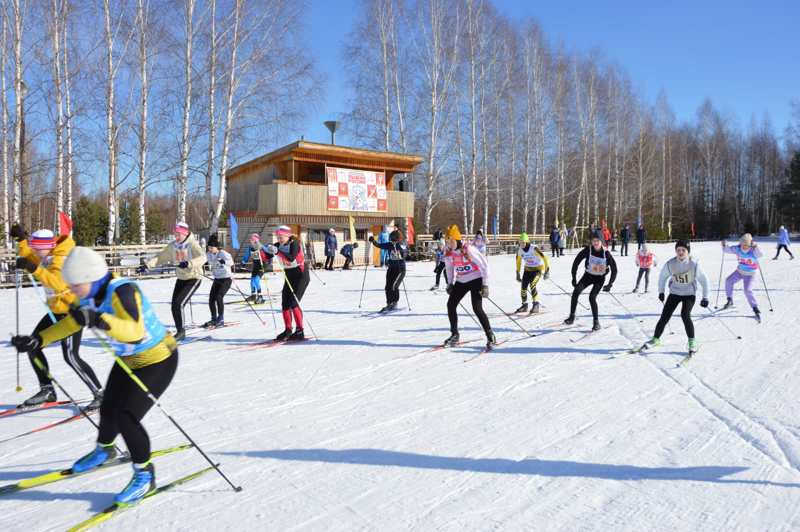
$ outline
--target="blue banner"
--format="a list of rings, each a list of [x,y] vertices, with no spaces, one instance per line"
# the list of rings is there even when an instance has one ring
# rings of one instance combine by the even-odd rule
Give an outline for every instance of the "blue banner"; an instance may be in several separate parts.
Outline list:
[[[231,245],[233,249],[239,249],[240,245],[238,239],[238,225],[233,213],[229,213],[229,230],[231,241]]]

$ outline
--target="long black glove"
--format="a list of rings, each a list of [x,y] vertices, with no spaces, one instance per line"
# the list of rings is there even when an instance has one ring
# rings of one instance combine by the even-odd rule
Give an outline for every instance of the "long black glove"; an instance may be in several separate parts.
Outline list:
[[[704,298],[702,299],[701,300],[700,305],[702,308],[706,308],[709,306],[709,302],[708,299]]]
[[[658,298],[662,303],[665,301],[665,294],[663,293],[659,293]]]
[[[602,290],[605,292],[610,292],[612,288],[613,285],[610,283],[605,286],[604,286]]]
[[[178,267],[184,269],[188,268],[189,264],[189,262],[187,261],[181,261],[178,265]]]
[[[37,334],[35,333],[29,336],[21,335],[12,337],[11,342],[14,347],[20,352],[32,352],[39,348],[42,344],[42,338]]]
[[[12,226],[10,230],[10,236],[18,241],[27,239],[27,233],[21,225],[17,223]]]
[[[97,328],[107,330],[110,328],[104,320],[100,319],[103,314],[87,306],[81,306],[79,307],[72,307],[69,312],[75,321],[82,327],[86,327]]]
[[[29,273],[33,273],[37,268],[39,266],[27,258],[23,257],[18,257],[16,261],[16,268],[19,269],[25,270]]]

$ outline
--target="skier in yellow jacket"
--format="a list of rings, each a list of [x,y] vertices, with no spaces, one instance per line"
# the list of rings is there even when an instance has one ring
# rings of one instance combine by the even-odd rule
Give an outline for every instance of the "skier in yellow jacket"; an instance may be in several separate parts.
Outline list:
[[[520,234],[519,240],[520,244],[516,256],[516,280],[521,283],[521,288],[520,292],[522,304],[515,312],[519,313],[528,311],[527,296],[528,289],[531,292],[532,302],[530,313],[538,313],[540,305],[538,299],[538,292],[537,287],[539,280],[543,277],[547,278],[549,275],[549,261],[545,254],[535,245],[530,243],[530,239],[526,232]],[[524,269],[521,276],[521,269],[524,264]]]
[[[68,235],[56,237],[51,230],[44,229],[34,232],[30,238],[18,223],[11,228],[10,236],[18,241],[18,255],[16,267],[29,273],[43,286],[47,297],[47,304],[50,311],[37,324],[32,334],[36,334],[54,324],[53,317],[59,322],[67,316],[71,305],[77,301],[77,297],[70,290],[61,273],[65,259],[75,246],[74,240]],[[71,334],[60,341],[65,362],[72,368],[93,394],[94,398],[89,408],[98,408],[102,398],[101,385],[91,367],[79,355],[81,339],[81,330]],[[41,346],[28,352],[29,358],[40,385],[40,391],[22,403],[21,407],[34,407],[57,400],[56,392],[49,376],[49,365]],[[45,369],[38,367],[33,361],[38,358]]]

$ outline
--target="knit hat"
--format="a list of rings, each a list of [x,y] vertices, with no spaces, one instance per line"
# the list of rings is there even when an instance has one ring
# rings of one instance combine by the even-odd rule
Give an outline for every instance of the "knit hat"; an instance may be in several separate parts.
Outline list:
[[[188,224],[184,222],[177,222],[174,228],[174,233],[176,233],[184,235],[188,235],[190,232]]]
[[[358,242],[353,242],[352,247],[355,249],[357,249],[359,245]]]
[[[689,241],[685,240],[677,240],[675,245],[675,249],[676,249],[680,247],[686,248],[687,252],[690,252],[690,245]]]
[[[90,283],[102,279],[108,272],[108,267],[103,257],[99,254],[90,248],[77,246],[73,249],[68,256],[63,265],[62,272],[62,276],[65,282],[71,285]]]
[[[523,243],[528,243],[530,240],[528,235],[526,232],[522,232],[519,236],[519,241]]]
[[[395,242],[402,240],[402,234],[400,230],[399,229],[395,229],[389,234],[390,241]]]
[[[220,248],[219,238],[216,235],[212,235],[208,237],[207,246],[210,247]]]
[[[752,236],[750,233],[746,233],[742,235],[741,236],[739,240],[740,244],[749,246],[752,244],[752,240],[753,240]]]
[[[249,238],[251,239],[260,240],[260,235],[257,233],[252,233]]]
[[[596,229],[591,232],[591,234],[590,238],[593,239],[603,240],[602,232]]]
[[[56,239],[53,232],[47,229],[42,229],[34,232],[29,241],[29,245],[32,249],[41,250],[50,250],[54,248],[56,244]]]
[[[462,238],[461,232],[456,224],[451,224],[448,228],[446,232],[446,238],[455,240],[459,242]]]
[[[292,233],[291,228],[285,225],[280,225],[275,232],[277,236],[290,236]]]

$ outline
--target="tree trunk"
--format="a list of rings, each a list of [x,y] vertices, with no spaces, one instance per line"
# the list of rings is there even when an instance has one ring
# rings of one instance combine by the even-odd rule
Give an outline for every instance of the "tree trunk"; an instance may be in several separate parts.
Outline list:
[[[3,245],[10,250],[12,243],[9,235],[11,226],[11,214],[9,211],[9,179],[8,156],[8,135],[9,131],[8,122],[9,118],[8,113],[8,97],[6,80],[7,50],[5,43],[7,43],[7,12],[4,8],[2,11],[2,46],[0,46],[0,86],[2,101],[0,104],[2,111],[2,145],[0,153],[2,168],[2,179],[3,183],[2,198],[3,234]]]
[[[113,36],[111,24],[110,0],[103,0],[105,24],[105,33],[107,60],[106,109],[106,140],[108,156],[107,166],[108,176],[108,192],[107,205],[108,211],[107,244],[112,245],[115,240],[116,218],[117,214],[116,203],[116,191],[117,185],[116,176],[117,162],[116,158],[117,154],[115,116],[115,70],[113,56]]]
[[[188,163],[190,148],[190,140],[189,135],[192,99],[192,59],[194,30],[193,17],[195,5],[195,0],[184,0],[185,33],[184,60],[185,90],[184,95],[180,158],[180,167],[178,179],[178,221],[186,222],[188,174]]]
[[[64,162],[63,147],[63,127],[64,119],[62,89],[61,34],[61,25],[65,6],[61,5],[59,0],[52,0],[52,24],[50,37],[53,57],[52,62],[55,104],[55,146],[56,150],[55,171],[56,205],[56,231],[59,235],[61,230],[60,217],[57,212],[63,212],[64,202],[64,186],[63,173]]]
[[[24,110],[24,100],[23,91],[27,91],[26,85],[23,78],[24,74],[22,57],[23,35],[23,14],[20,4],[20,0],[12,0],[14,19],[13,49],[15,65],[15,75],[14,79],[15,89],[15,133],[13,163],[14,173],[12,202],[13,220],[18,223],[23,222],[23,207],[22,196],[23,182],[25,178],[23,150],[24,150],[24,125],[25,121]]]
[[[211,28],[209,58],[208,115],[208,143],[205,178],[205,196],[209,217],[212,218],[215,211],[212,190],[216,141],[216,128],[217,124],[215,107],[216,91],[217,36],[216,33],[216,0],[210,0],[210,22]]]
[[[146,244],[146,173],[148,149],[148,98],[149,94],[147,37],[148,17],[144,4],[145,0],[138,0],[137,13],[139,28],[139,70],[141,90],[140,103],[139,141],[138,182],[139,241],[142,245]]]
[[[63,67],[64,87],[65,111],[66,146],[65,167],[65,211],[68,217],[72,218],[73,202],[73,152],[72,119],[71,88],[70,82],[71,78],[69,67],[68,29],[69,27],[68,21],[69,7],[66,7],[64,15],[64,25],[62,30],[63,44],[63,59],[64,63]]]

